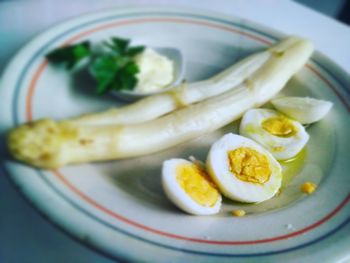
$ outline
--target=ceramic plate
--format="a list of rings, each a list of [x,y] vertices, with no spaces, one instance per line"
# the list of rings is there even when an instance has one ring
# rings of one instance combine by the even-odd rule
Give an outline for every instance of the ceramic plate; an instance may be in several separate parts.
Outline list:
[[[15,183],[30,201],[53,222],[86,244],[115,259],[135,261],[164,262],[248,261],[253,262],[310,262],[322,258],[326,263],[344,260],[350,256],[349,213],[349,186],[350,182],[349,141],[350,128],[349,121],[349,76],[331,61],[316,51],[310,61],[288,84],[283,93],[314,97],[333,101],[334,107],[324,120],[308,128],[311,138],[306,151],[306,157],[297,165],[284,168],[296,176],[284,182],[282,194],[266,202],[255,205],[244,205],[225,200],[222,210],[218,215],[198,217],[185,214],[172,205],[165,197],[160,184],[160,170],[162,161],[169,158],[194,156],[204,161],[210,144],[225,133],[235,131],[237,127],[235,123],[191,142],[160,153],[140,158],[109,162],[68,166],[58,170],[40,170],[9,160],[4,162],[4,166]],[[79,17],[59,25],[40,35],[23,48],[10,63],[3,76],[0,94],[1,132],[25,122],[48,117],[58,119],[70,117],[86,112],[97,111],[122,104],[111,96],[98,97],[93,94],[91,84],[83,76],[73,78],[64,71],[48,65],[44,58],[44,54],[57,47],[86,40],[98,41],[113,36],[132,38],[134,44],[176,47],[182,51],[186,59],[186,80],[191,81],[205,79],[250,53],[265,48],[284,36],[254,23],[218,14],[193,10],[151,9],[116,9]],[[308,198],[299,191],[300,184],[306,181],[312,181],[318,184],[318,190]],[[229,211],[240,207],[247,211],[247,216],[240,218],[231,217]]]

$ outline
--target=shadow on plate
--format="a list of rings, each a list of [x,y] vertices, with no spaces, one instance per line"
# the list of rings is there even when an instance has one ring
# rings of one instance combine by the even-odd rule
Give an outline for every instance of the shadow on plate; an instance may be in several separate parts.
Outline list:
[[[144,158],[116,161],[118,168],[117,170],[114,165],[104,169],[104,174],[107,180],[127,194],[138,203],[142,203],[144,206],[159,210],[175,211],[177,209],[166,197],[161,184],[161,166],[157,163],[153,163],[145,157]]]
[[[87,68],[85,67],[81,67],[76,70],[72,75],[71,82],[71,86],[70,84],[72,94],[76,95],[77,97],[81,97],[85,99],[108,102],[113,103],[116,101],[116,97],[108,93],[102,95],[98,95],[96,92],[96,85],[97,85],[95,80],[89,73]]]
[[[10,154],[7,145],[7,132],[6,134],[5,132],[0,134],[0,159],[4,161],[7,160],[13,160],[13,159]]]

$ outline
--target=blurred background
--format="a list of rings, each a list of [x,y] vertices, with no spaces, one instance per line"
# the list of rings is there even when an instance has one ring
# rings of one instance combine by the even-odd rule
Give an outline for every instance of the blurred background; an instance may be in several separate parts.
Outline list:
[[[324,14],[332,17],[349,25],[350,23],[350,1],[346,0],[295,0],[295,2],[297,2],[313,9]]]

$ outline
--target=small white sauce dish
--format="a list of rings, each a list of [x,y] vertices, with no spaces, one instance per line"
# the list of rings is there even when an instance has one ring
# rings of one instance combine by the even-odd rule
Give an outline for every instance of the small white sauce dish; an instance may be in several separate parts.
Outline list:
[[[174,77],[172,82],[166,86],[156,91],[148,92],[142,92],[126,90],[122,90],[118,91],[114,90],[111,93],[115,96],[123,100],[128,101],[135,101],[148,96],[153,95],[171,90],[182,82],[184,78],[185,68],[185,62],[184,57],[182,53],[179,49],[171,47],[153,47],[152,49],[161,55],[166,57],[173,62],[174,68]]]

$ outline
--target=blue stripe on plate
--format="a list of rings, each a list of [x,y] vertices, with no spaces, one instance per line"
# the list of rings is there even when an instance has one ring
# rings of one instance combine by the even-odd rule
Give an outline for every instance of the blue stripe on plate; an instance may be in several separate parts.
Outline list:
[[[290,252],[307,247],[318,242],[319,242],[332,235],[348,224],[350,221],[350,217],[343,222],[339,225],[330,231],[311,241],[289,248],[280,250],[268,251],[257,253],[236,254],[230,253],[218,253],[199,251],[188,249],[175,247],[154,241],[145,238],[131,233],[127,231],[113,225],[99,218],[82,207],[79,204],[68,197],[63,193],[53,184],[47,179],[43,172],[36,168],[38,174],[43,181],[55,192],[63,199],[72,206],[78,210],[82,213],[98,222],[107,227],[123,234],[129,237],[160,247],[177,251],[182,252],[201,255],[205,256],[224,257],[254,257],[269,256],[284,253]]]

